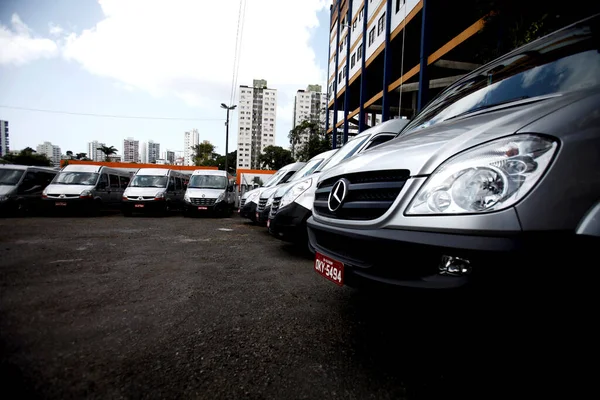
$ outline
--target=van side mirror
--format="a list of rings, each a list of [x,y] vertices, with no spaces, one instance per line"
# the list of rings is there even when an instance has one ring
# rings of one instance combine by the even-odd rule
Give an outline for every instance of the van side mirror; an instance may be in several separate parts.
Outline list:
[[[233,185],[229,185],[227,189],[229,192],[233,192],[234,191],[234,187]]]

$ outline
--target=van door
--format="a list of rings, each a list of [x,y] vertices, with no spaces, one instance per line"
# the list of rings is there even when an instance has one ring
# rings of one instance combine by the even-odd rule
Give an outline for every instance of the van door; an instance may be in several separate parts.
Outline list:
[[[171,207],[176,207],[177,205],[176,184],[175,179],[173,176],[169,176],[168,182],[167,189],[166,199],[170,201]]]
[[[108,175],[104,172],[100,177],[96,186],[94,195],[100,197],[103,203],[107,204],[110,202],[110,198],[109,191],[110,193],[109,180]]]
[[[24,177],[19,185],[17,189],[17,194],[18,198],[17,200],[19,208],[25,209],[29,207],[30,203],[35,200],[36,194],[41,195],[42,186],[38,176],[34,171],[27,171]]]
[[[109,202],[113,205],[120,203],[123,191],[121,190],[119,180],[119,176],[113,174],[109,174],[109,185],[110,191]]]
[[[183,186],[183,182],[182,178],[178,177],[175,178],[176,192],[176,197],[177,207],[178,207],[182,206],[183,201],[183,197],[185,193],[184,187]]]

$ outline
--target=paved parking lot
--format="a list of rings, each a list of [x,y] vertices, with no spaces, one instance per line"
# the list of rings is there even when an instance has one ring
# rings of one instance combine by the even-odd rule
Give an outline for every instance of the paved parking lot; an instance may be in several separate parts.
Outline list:
[[[482,397],[520,384],[515,378],[517,369],[528,367],[528,358],[537,356],[535,342],[526,340],[532,332],[522,325],[532,314],[520,318],[504,315],[461,295],[408,293],[395,291],[359,291],[334,285],[313,273],[311,259],[301,252],[270,237],[264,229],[237,218],[125,218],[116,214],[93,218],[29,218],[0,220],[0,376],[3,392],[48,398],[300,398],[397,399]],[[509,362],[510,374],[491,372],[504,362]],[[527,354],[517,350],[521,344],[527,348]]]

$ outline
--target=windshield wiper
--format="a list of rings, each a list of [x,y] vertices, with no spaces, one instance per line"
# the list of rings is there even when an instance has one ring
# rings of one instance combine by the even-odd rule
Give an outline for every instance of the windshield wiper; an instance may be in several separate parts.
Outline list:
[[[529,96],[520,96],[503,101],[492,104],[489,104],[474,108],[446,119],[443,121],[448,121],[469,114],[487,109],[506,104],[529,98]]]

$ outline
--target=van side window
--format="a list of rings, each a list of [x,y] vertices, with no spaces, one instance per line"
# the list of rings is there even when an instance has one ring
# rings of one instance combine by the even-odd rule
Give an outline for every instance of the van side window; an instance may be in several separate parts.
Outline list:
[[[50,173],[46,172],[37,172],[37,173],[39,177],[39,184],[44,188],[48,186],[54,178],[55,174]]]
[[[171,176],[169,179],[168,190],[171,191],[175,190],[175,178]]]
[[[175,179],[176,190],[181,190],[182,188],[182,183],[181,178],[177,177]]]
[[[25,175],[25,176],[19,187],[19,192],[23,192],[27,191],[31,189],[37,184],[38,184],[38,180],[36,174],[32,171],[28,171]]]
[[[117,190],[120,186],[119,185],[119,177],[115,175],[110,174],[109,176],[110,178],[110,188],[114,189],[116,188]]]
[[[121,176],[119,177],[120,181],[120,184],[122,188],[126,188],[128,185],[130,181],[130,179],[129,177]]]
[[[294,175],[296,171],[290,171],[282,178],[284,179],[281,179],[280,183],[287,183],[289,179],[293,175]]]
[[[103,189],[109,188],[108,187],[109,181],[108,179],[108,175],[104,174],[102,174],[99,180],[98,184],[98,188]]]

